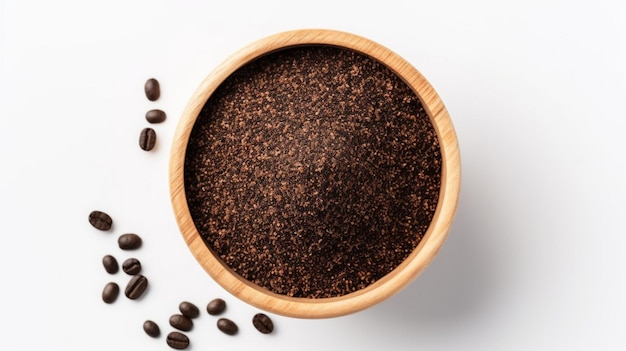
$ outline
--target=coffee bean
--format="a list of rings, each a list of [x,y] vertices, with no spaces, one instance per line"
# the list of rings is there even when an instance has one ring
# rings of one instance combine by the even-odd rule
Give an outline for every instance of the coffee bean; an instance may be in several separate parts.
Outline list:
[[[266,315],[262,313],[258,313],[253,316],[253,317],[252,321],[255,328],[260,332],[264,334],[268,334],[272,332],[274,328],[272,320]]]
[[[155,109],[147,111],[145,117],[148,122],[153,124],[158,123],[165,121],[166,117],[166,115],[164,111],[158,109]]]
[[[210,315],[218,315],[222,313],[223,313],[226,308],[226,304],[225,301],[219,298],[216,298],[208,303],[207,308],[206,307],[207,311]]]
[[[170,332],[167,336],[166,341],[169,346],[174,349],[180,349],[178,350],[186,349],[189,345],[190,344],[189,339],[185,334],[179,332],[173,331],[174,332]]]
[[[158,99],[160,96],[160,86],[159,82],[155,79],[151,78],[146,81],[144,88],[146,96],[150,101],[154,101]]]
[[[102,299],[104,302],[109,304],[114,302],[117,298],[120,290],[118,285],[114,282],[110,282],[105,285],[105,286],[102,292]]]
[[[107,231],[111,229],[112,225],[112,220],[110,216],[104,212],[95,210],[89,214],[89,221],[94,228],[104,231]]]
[[[191,319],[195,318],[199,316],[199,310],[197,306],[192,303],[187,301],[184,301],[179,304],[179,309],[182,314],[183,315]]]
[[[151,128],[145,128],[141,131],[139,139],[139,144],[140,148],[146,151],[149,151],[153,149],[155,145],[156,141],[156,132]]]
[[[110,274],[114,274],[118,272],[119,268],[119,266],[117,260],[111,255],[105,255],[102,260],[103,265],[106,271]]]
[[[148,285],[148,281],[146,277],[140,274],[132,277],[128,283],[125,289],[125,295],[130,299],[134,300],[139,298],[146,290]]]
[[[135,258],[128,258],[123,262],[122,267],[123,270],[126,274],[131,275],[135,275],[140,273],[142,268],[139,260]]]
[[[193,327],[193,323],[191,319],[181,314],[175,314],[170,317],[169,322],[171,326],[182,331],[190,331]]]
[[[160,334],[160,329],[158,325],[158,324],[153,321],[149,320],[146,320],[143,325],[143,328],[147,335],[157,338]]]
[[[131,233],[121,235],[118,239],[118,245],[120,249],[127,250],[132,250],[136,249],[140,247],[142,243],[142,239],[137,234]]]
[[[238,326],[232,321],[226,318],[221,318],[217,321],[217,325],[218,329],[225,333],[225,334],[232,335],[236,334],[238,331]]]

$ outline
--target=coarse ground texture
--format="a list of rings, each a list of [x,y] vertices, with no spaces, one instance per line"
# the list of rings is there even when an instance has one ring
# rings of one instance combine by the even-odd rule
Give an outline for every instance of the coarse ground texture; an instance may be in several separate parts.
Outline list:
[[[186,196],[193,221],[208,247],[229,267],[244,278],[278,294],[297,297],[318,298],[341,296],[368,286],[393,270],[414,250],[427,230],[436,209],[440,188],[442,159],[436,132],[418,98],[409,86],[387,67],[370,57],[346,49],[327,46],[305,46],[290,48],[269,54],[243,66],[222,83],[205,105],[196,121],[188,142],[184,172]]]

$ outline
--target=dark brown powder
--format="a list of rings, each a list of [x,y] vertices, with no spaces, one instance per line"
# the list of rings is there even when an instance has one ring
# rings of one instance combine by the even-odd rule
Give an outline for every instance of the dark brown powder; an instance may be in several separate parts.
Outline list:
[[[185,161],[185,190],[192,218],[207,246],[229,267],[244,278],[276,293],[289,296],[315,298],[341,296],[366,287],[392,271],[414,250],[427,230],[437,206],[441,174],[441,155],[435,130],[415,93],[390,69],[370,57],[345,49],[328,46],[305,46],[286,49],[262,57],[242,67],[224,81],[202,109],[190,136]]]

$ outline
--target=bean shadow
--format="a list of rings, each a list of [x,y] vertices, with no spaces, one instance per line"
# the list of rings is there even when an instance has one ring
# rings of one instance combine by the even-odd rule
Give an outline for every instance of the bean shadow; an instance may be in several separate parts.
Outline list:
[[[478,173],[464,174],[462,190],[458,208],[453,226],[443,247],[435,259],[418,278],[396,295],[367,311],[364,315],[393,324],[397,323],[400,328],[413,328],[418,324],[422,330],[426,325],[434,328],[442,324],[448,328],[455,323],[467,323],[476,319],[479,312],[492,297],[501,282],[501,274],[496,263],[497,249],[492,239],[498,236],[497,230],[490,220],[497,200],[484,195],[488,180]]]

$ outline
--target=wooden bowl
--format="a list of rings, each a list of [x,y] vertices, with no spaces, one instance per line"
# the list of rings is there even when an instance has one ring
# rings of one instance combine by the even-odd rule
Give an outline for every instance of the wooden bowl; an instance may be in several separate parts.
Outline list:
[[[356,312],[381,302],[400,290],[412,281],[430,263],[441,247],[451,226],[456,209],[460,188],[460,157],[456,135],[446,108],[433,88],[421,74],[406,61],[388,49],[365,38],[342,32],[327,30],[297,30],[277,34],[257,41],[236,52],[206,77],[191,98],[183,113],[176,130],[170,157],[169,173],[170,191],[174,214],[183,237],[192,253],[209,275],[228,291],[240,299],[260,309],[281,315],[302,318],[328,318]],[[198,115],[209,98],[226,78],[242,66],[259,57],[286,48],[308,45],[328,45],[352,50],[368,56],[384,64],[394,72],[414,91],[428,114],[437,134],[442,158],[441,183],[438,204],[431,223],[419,244],[400,265],[383,277],[367,287],[345,295],[325,298],[309,298],[291,297],[274,293],[239,276],[208,248],[194,224],[186,198],[184,179],[185,156],[191,132]]]

